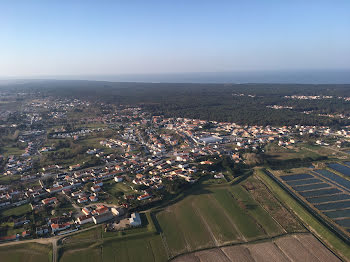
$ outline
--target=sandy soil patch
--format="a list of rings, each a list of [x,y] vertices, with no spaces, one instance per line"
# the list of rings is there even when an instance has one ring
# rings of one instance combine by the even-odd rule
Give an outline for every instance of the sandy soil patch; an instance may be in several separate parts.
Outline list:
[[[249,262],[254,261],[253,257],[252,257],[248,248],[244,245],[239,245],[237,246],[233,246],[225,247],[221,248],[221,249],[229,259],[233,262]]]
[[[283,253],[278,249],[274,243],[270,242],[263,242],[265,243],[261,243],[250,245],[248,245],[248,248],[251,253],[253,258],[257,261],[262,262],[266,261],[267,262],[274,262],[272,261],[281,262],[289,262],[289,258],[288,260]]]
[[[317,262],[320,261],[302,245],[296,238],[292,237],[284,237],[277,239],[275,242],[276,244],[289,259],[293,261],[308,261],[313,262],[313,261]]]
[[[322,243],[317,240],[313,235],[309,234],[300,234],[302,235],[298,235],[294,236],[306,247],[306,249],[321,261],[324,262],[339,262],[340,260],[329,250],[325,247],[324,247]]]

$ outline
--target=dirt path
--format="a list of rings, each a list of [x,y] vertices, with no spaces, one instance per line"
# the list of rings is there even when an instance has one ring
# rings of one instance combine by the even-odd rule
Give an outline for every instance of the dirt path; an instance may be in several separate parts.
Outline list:
[[[171,253],[168,245],[167,242],[166,238],[163,232],[160,232],[160,235],[161,239],[166,251],[168,259],[172,258],[171,257]]]
[[[54,239],[52,243],[52,262],[57,262],[57,243],[58,239]]]
[[[10,242],[2,243],[0,245],[1,247],[4,246],[18,245],[22,244],[31,243],[48,244],[52,244],[54,237],[50,238],[44,238],[36,239],[26,240]]]

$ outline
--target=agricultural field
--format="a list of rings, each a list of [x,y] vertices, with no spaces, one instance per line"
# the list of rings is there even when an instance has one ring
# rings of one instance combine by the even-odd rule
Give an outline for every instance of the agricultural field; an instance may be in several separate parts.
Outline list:
[[[155,262],[167,261],[167,257],[164,249],[162,245],[162,241],[160,235],[153,235],[151,236],[139,236],[132,238],[125,238],[113,239],[105,241],[99,241],[82,244],[78,246],[66,246],[63,253],[60,257],[59,261],[62,262],[82,262],[89,261],[93,262],[106,261],[123,261],[127,262],[150,261],[157,261]]]
[[[321,214],[325,215],[325,219],[331,221],[336,224],[339,228],[345,232],[345,234],[350,233],[350,217],[346,215],[348,210],[350,209],[350,180],[345,179],[345,178],[325,169],[312,169],[309,173],[282,175],[278,177],[295,192],[300,196],[300,198],[314,208]],[[328,164],[338,172],[346,172],[349,168],[346,167],[337,163]],[[327,215],[331,213],[331,217]],[[346,177],[346,173],[342,173],[344,174]]]
[[[234,185],[226,184],[220,185],[214,184],[210,185],[206,184],[196,187],[172,205],[153,211],[153,219],[148,215],[143,217],[147,219],[144,227],[114,233],[110,232],[105,232],[99,227],[65,238],[62,242],[59,255],[59,262],[74,261],[164,261],[188,252],[227,245],[234,245],[273,238],[291,233],[308,232],[298,220],[268,191],[267,187],[256,178],[252,176]]]
[[[337,257],[324,246],[311,234],[294,234],[296,235],[291,235],[279,237],[271,241],[267,241],[250,244],[242,244],[218,248],[210,249],[180,256],[171,261],[175,262],[189,262],[193,261],[200,262],[214,261],[221,262],[262,261],[311,261],[335,262],[337,261],[342,261]]]
[[[78,233],[68,237],[63,238],[62,243],[63,244],[71,244],[80,243],[83,241],[91,241],[92,239],[97,240],[101,239],[102,237],[102,231],[101,226],[99,226],[80,233]]]
[[[285,147],[281,147],[274,143],[273,144],[267,145],[265,149],[265,160],[267,165],[271,168],[276,170],[280,169],[284,169],[284,170],[293,168],[298,167],[309,167],[312,163],[314,161],[324,160],[327,159],[327,156],[318,152],[317,150],[311,149],[307,146],[301,145],[297,145]]]
[[[328,146],[312,145],[306,143],[303,143],[302,145],[301,143],[301,147],[305,149],[323,156],[327,156],[329,159],[333,159],[338,160],[336,159],[347,158],[346,153],[336,149],[331,148],[333,147]]]
[[[29,243],[25,244],[20,244],[8,246],[0,246],[0,260],[5,262],[16,262],[20,261],[33,262],[51,262],[52,258],[52,253],[50,245],[39,244],[35,243]]]
[[[295,200],[289,192],[284,189],[269,175],[267,175],[268,171],[257,170],[256,174],[264,183],[274,194],[277,198],[285,203],[288,203],[289,208],[304,222],[302,223],[312,230],[315,234],[326,243],[329,248],[330,246],[335,253],[347,261],[350,259],[350,252],[349,245],[341,239],[332,231],[326,226],[317,218],[315,217],[314,213],[304,207],[300,202]]]
[[[274,198],[260,181],[254,177],[250,177],[239,184],[222,186],[223,185],[202,186],[176,203],[165,208],[156,214],[162,235],[167,245],[170,257],[174,257],[183,253],[207,248],[240,243],[269,238],[293,232],[305,232],[306,230],[297,219]]]
[[[314,158],[318,158],[322,155],[319,151],[319,147],[315,146],[318,150],[309,150],[310,146],[303,144],[297,145],[293,145],[286,147],[281,147],[274,143],[267,145],[266,150],[266,154],[271,157],[275,159],[284,160],[299,159]],[[311,146],[311,148],[315,149],[315,148]]]
[[[128,262],[147,261],[167,261],[167,255],[160,235],[155,233],[156,231],[150,215],[141,214],[144,226],[137,228],[133,228],[117,232],[104,232],[101,225],[99,226],[81,233],[74,234],[73,236],[65,237],[62,241],[60,246],[59,257],[59,262],[80,261],[124,261]]]
[[[228,261],[339,261],[339,259],[334,255],[313,236],[309,232],[295,215],[273,194],[265,180],[263,184],[260,175],[251,175],[234,183],[214,184],[199,184],[187,191],[172,204],[168,206],[153,209],[152,213],[142,213],[143,227],[116,232],[104,232],[103,227],[98,226],[86,231],[65,237],[59,243],[58,262],[101,261],[167,261],[171,259],[175,261]],[[332,185],[329,181],[315,173],[311,172],[303,174],[289,174],[280,176],[291,188],[324,183]],[[33,261],[49,261],[50,248],[44,256]],[[297,181],[312,180],[311,183],[304,184]],[[324,189],[307,188],[306,192]],[[34,248],[30,250],[33,257],[37,254]],[[23,261],[24,257],[16,257],[18,261]],[[315,205],[323,202],[319,199]],[[342,210],[342,214],[347,215],[346,211]],[[333,213],[328,216],[338,216]],[[334,211],[326,209],[328,213]],[[20,251],[16,256],[22,255]]]

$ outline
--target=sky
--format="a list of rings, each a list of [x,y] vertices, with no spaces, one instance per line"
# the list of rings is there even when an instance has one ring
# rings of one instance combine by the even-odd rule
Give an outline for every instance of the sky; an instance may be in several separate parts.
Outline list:
[[[274,0],[208,1],[202,0],[148,1],[66,0],[0,0],[0,77],[39,77],[51,76],[143,74],[210,72],[314,70],[350,70],[350,0]]]

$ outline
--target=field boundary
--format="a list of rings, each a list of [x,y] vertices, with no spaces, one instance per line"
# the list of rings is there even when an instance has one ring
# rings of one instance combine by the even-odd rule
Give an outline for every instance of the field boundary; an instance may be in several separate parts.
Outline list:
[[[345,179],[350,181],[349,177],[350,179],[350,177],[345,175],[338,171],[334,169],[333,169],[327,165],[325,169],[331,172],[332,172],[337,175]],[[337,162],[337,164],[342,164],[340,165],[348,166],[342,163]]]
[[[237,246],[255,244],[273,241],[276,239],[287,236],[300,235],[309,235],[312,233],[308,232],[294,232],[292,233],[281,234],[271,237],[254,239],[249,241],[244,242],[232,243],[225,244],[218,246],[203,248],[198,249],[179,254],[172,257],[169,261],[171,261],[181,256],[191,254],[202,251],[209,250],[213,250],[222,248],[226,247]],[[328,250],[330,249],[326,247]],[[337,257],[339,256],[335,254]]]
[[[259,176],[270,189],[283,201],[284,205],[288,205],[291,210],[300,218],[304,226],[313,232],[316,238],[334,254],[339,258],[343,258],[343,260],[350,260],[350,252],[349,245],[340,238],[314,215],[314,213],[312,213],[302,205],[286,190],[280,186],[280,183],[275,182],[275,179],[271,178],[265,171],[260,169],[257,173],[261,172]],[[293,204],[293,202],[286,204],[286,200],[280,193],[276,191],[275,186],[282,190],[290,200],[294,201],[294,207],[289,204]],[[305,222],[308,220],[307,216],[314,220],[309,223]],[[301,208],[301,211],[296,210]],[[268,178],[271,182],[267,181]],[[330,245],[332,248],[327,247]],[[303,211],[306,214],[302,214]]]
[[[325,226],[331,231],[334,233],[345,242],[349,245],[350,245],[350,238],[341,231],[333,226],[330,222],[326,221],[322,216],[315,211],[306,203],[302,200],[292,191],[285,185],[281,182],[270,172],[266,170],[263,172],[266,174],[272,179],[281,187],[286,191],[305,209],[314,216]]]

